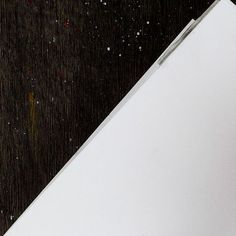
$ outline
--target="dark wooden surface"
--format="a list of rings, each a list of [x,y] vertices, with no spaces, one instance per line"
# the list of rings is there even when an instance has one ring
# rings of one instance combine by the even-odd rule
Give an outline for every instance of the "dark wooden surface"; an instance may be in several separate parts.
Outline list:
[[[0,158],[0,236],[6,231],[69,159],[144,73],[186,24],[192,19],[202,14],[213,1],[196,0],[88,0],[0,0]]]

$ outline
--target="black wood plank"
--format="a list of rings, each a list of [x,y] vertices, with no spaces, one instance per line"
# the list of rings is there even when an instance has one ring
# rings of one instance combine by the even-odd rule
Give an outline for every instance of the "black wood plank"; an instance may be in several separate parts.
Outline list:
[[[0,236],[6,231],[76,151],[116,105],[140,78],[161,53],[190,20],[201,15],[213,1],[196,0],[86,0],[0,0],[0,7],[0,164]]]

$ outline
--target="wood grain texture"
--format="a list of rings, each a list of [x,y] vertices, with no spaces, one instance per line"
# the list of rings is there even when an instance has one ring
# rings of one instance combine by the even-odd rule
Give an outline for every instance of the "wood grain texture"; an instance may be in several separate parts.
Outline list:
[[[197,0],[102,0],[1,0],[0,5],[0,160],[0,236],[4,233],[28,206],[110,112],[145,72],[174,38],[192,18],[200,16],[213,1]]]

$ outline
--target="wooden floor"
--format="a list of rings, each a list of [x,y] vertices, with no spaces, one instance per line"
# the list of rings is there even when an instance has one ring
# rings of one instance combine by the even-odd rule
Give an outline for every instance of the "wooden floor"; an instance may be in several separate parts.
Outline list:
[[[213,1],[198,0],[70,0],[0,0],[0,158],[0,236],[7,230],[62,167],[131,88],[135,84],[161,53],[190,20],[201,15]]]

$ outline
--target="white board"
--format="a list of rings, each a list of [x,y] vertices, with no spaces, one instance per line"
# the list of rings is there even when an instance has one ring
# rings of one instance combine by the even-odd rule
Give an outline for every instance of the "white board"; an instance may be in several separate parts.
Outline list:
[[[166,59],[158,67],[158,60],[134,88],[65,167],[10,229],[5,236],[136,236],[236,236],[236,8],[229,0],[220,0]]]

